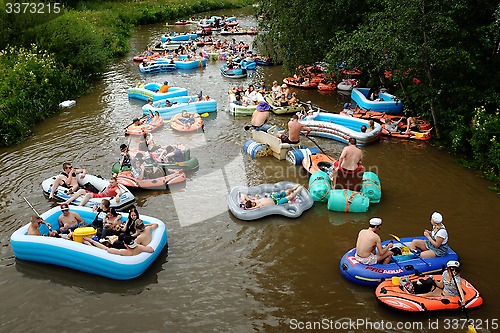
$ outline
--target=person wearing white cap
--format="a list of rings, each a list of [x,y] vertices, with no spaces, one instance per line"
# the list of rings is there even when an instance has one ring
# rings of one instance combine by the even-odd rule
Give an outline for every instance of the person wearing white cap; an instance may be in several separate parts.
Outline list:
[[[392,242],[385,247],[382,248],[380,236],[376,233],[380,230],[382,223],[382,218],[371,218],[369,227],[360,231],[357,238],[356,247],[355,259],[363,264],[370,265],[378,263],[382,263],[386,264],[390,262],[393,252],[388,250],[393,246]]]
[[[435,280],[436,288],[430,292],[425,294],[425,296],[460,296],[460,300],[465,300],[464,293],[462,287],[462,279],[460,276],[459,267],[460,265],[458,261],[452,260],[447,262],[447,267],[445,271],[443,271],[441,280]]]
[[[419,239],[415,239],[411,242],[410,247],[411,250],[414,251],[418,249],[422,251],[419,255],[423,258],[428,258],[444,256],[448,253],[448,234],[446,229],[443,223],[442,224],[443,219],[442,215],[438,212],[434,212],[431,216],[431,220],[432,230],[425,229],[423,233],[426,239],[425,240]]]

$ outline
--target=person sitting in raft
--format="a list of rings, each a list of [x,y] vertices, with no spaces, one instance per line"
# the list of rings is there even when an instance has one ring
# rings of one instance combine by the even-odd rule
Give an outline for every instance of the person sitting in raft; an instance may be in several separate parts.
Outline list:
[[[357,142],[356,138],[350,137],[348,146],[344,147],[344,148],[338,161],[335,162],[335,171],[338,171],[351,174],[362,169],[362,159],[363,155],[361,150],[356,146]]]
[[[292,97],[289,99],[288,104],[291,106],[296,105],[298,103],[298,99],[297,94],[296,92],[292,92]]]
[[[462,288],[462,279],[459,270],[460,262],[452,260],[447,262],[446,269],[442,274],[442,280],[434,280],[436,288],[429,292],[421,295],[430,296],[460,296],[460,300],[464,300],[464,292]]]
[[[382,223],[382,218],[372,218],[369,223],[369,227],[360,231],[356,243],[355,259],[359,262],[366,265],[373,265],[379,263],[387,264],[391,260],[393,252],[389,250],[393,247],[393,243],[391,241],[386,247],[382,247],[380,236],[376,233],[380,230]]]
[[[374,120],[370,119],[368,122],[369,125],[367,130],[366,131],[367,133],[371,132],[375,130]]]
[[[281,91],[281,87],[279,86],[277,81],[273,81],[273,84],[271,88],[272,94],[272,96],[274,100],[278,99],[279,96]]]
[[[185,157],[183,152],[178,147],[168,146],[164,149],[166,154],[162,154],[160,157],[161,159],[166,160],[173,163],[178,162],[185,162]]]
[[[390,133],[395,132],[399,132],[398,128],[398,124],[402,121],[403,118],[402,118],[396,122],[391,119],[393,118],[386,118],[385,120],[385,124],[384,126],[386,130]]]
[[[268,197],[257,199],[252,199],[248,198],[243,205],[244,209],[249,210],[257,209],[262,207],[269,206],[285,204],[292,201],[296,196],[302,189],[301,185],[297,184],[292,188],[285,190],[287,191],[275,192]]]
[[[168,84],[168,81],[164,81],[163,85],[160,88],[158,92],[161,93],[167,93],[170,87]]]
[[[267,122],[268,122],[270,115],[270,106],[266,101],[262,101],[256,106],[256,110],[252,113],[251,126],[245,126],[245,130],[252,128],[255,130],[267,132],[271,127]]]
[[[352,116],[354,115],[355,111],[350,107],[353,105],[349,102],[345,102],[343,106],[343,111],[341,113],[345,115]]]
[[[62,185],[68,188],[67,195],[77,191],[79,187],[77,176],[79,173],[82,180],[86,174],[86,169],[74,169],[70,162],[64,162],[62,166],[63,170],[56,178],[52,186],[52,189],[49,195],[49,199],[52,199],[57,191],[58,187]]]
[[[110,240],[107,239],[108,236],[118,235],[120,232],[122,223],[121,219],[122,215],[117,212],[112,206],[107,213],[105,218],[103,220],[103,227],[99,242],[103,243]]]
[[[145,82],[146,81],[138,81],[136,85],[136,88],[144,88]]]
[[[285,107],[290,106],[289,101],[288,102],[287,98],[285,94],[282,94],[279,99],[278,103],[280,107]]]
[[[281,139],[282,143],[294,144],[298,144],[300,141],[300,135],[301,131],[306,131],[306,137],[311,132],[311,128],[301,123],[299,123],[298,119],[299,117],[295,114],[290,118],[292,119],[288,122],[288,126],[289,134],[288,136],[284,134],[276,134],[276,138],[277,137]]]
[[[109,180],[109,184],[102,192],[98,193],[94,193],[85,189],[81,189],[76,192],[68,199],[63,203],[67,205],[83,194],[84,196],[80,203],[80,206],[84,206],[88,202],[90,198],[97,198],[114,197],[117,203],[119,203],[122,192],[118,185],[116,177],[111,177]]]
[[[188,110],[183,110],[181,113],[181,117],[174,120],[177,123],[187,128],[191,127],[195,122],[195,120],[192,114],[186,111]]]
[[[28,228],[28,235],[40,236],[41,234],[39,228],[41,224],[42,224],[46,225],[51,231],[51,225],[44,221],[41,217],[36,215],[32,215],[31,220],[31,222]]]
[[[248,104],[241,101],[241,95],[237,94],[239,95],[235,95],[235,101],[233,103],[236,105],[243,106],[245,103],[245,106],[248,105]]]
[[[60,207],[62,214],[58,218],[59,230],[54,230],[49,233],[49,236],[54,237],[60,237],[61,234],[68,234],[68,239],[72,232],[81,225],[84,225],[85,223],[81,216],[78,213],[69,211],[69,205],[63,202]]]
[[[366,125],[362,125],[360,130],[361,130],[362,133],[366,133],[367,132],[367,128]]]
[[[119,162],[120,166],[120,172],[123,168],[124,167],[131,167],[131,163],[130,156],[128,148],[129,147],[125,144],[121,144],[120,147],[120,152],[121,150]]]
[[[425,131],[421,130],[416,117],[408,117],[407,120],[407,128],[405,134],[408,135],[413,135],[416,133],[429,133],[430,130]]]
[[[144,224],[142,220],[140,220],[140,219],[136,221],[135,226],[136,232],[131,236],[135,238],[137,244],[146,246],[149,245],[152,240],[152,235],[151,231],[156,229],[158,228],[158,224],[154,223],[150,223],[146,225]]]
[[[92,239],[87,237],[83,237],[83,242],[84,244],[97,247],[107,251],[107,252],[111,254],[115,254],[125,256],[133,256],[139,254],[143,252],[153,253],[154,249],[150,246],[139,245],[135,242],[134,238],[127,234],[124,238],[124,243],[125,249],[120,249],[110,248]]]
[[[144,162],[142,158],[142,154],[138,152],[134,158],[134,160],[133,165],[131,169],[131,173],[134,178],[138,180],[140,180],[144,179],[145,173],[145,169]],[[136,156],[139,155],[141,156]]]
[[[418,249],[422,251],[419,255],[423,258],[428,258],[444,256],[448,253],[448,234],[446,229],[442,222],[443,218],[441,214],[435,211],[431,216],[430,222],[432,226],[432,230],[425,229],[423,233],[427,239],[423,240],[413,239],[409,247],[413,251]]]

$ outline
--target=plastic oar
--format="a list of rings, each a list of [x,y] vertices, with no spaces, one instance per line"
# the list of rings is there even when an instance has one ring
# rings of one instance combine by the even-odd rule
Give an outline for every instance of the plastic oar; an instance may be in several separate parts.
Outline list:
[[[429,266],[431,266],[430,263],[429,263],[422,258],[419,254],[419,253],[410,249],[410,251],[414,254],[421,260],[426,264]],[[399,237],[393,234],[388,234],[395,239],[404,246],[406,246],[400,239]]]
[[[40,215],[27,199],[23,196],[23,198],[30,207],[39,218],[42,219],[42,222],[46,225],[50,232],[51,229],[52,231],[52,228],[50,224],[48,224],[44,221],[43,220],[41,216]]]
[[[467,323],[469,323],[467,331],[469,333],[475,333],[477,332],[473,325],[473,324],[470,323],[470,319],[466,310],[465,305],[465,301],[462,297],[462,295],[459,291],[459,287],[457,282],[455,278],[455,275],[451,269],[448,271],[451,272],[454,283],[456,288],[459,293],[460,301],[460,306],[462,311],[465,315],[467,320]]]
[[[38,217],[42,217],[40,215],[31,204],[23,195],[23,198],[30,207],[35,213]]]
[[[317,144],[315,140],[312,139],[309,135],[305,135],[310,141],[314,143],[321,152],[333,161],[335,160],[330,156]]]

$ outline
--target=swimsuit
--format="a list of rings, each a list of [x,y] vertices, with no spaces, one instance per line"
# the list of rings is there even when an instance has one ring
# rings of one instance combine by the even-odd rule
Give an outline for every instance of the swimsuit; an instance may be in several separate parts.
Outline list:
[[[363,258],[365,257],[360,257],[356,252],[355,257],[355,259],[359,262],[366,265],[372,265],[377,263],[377,256],[372,253],[370,253],[369,257]]]
[[[276,192],[270,195],[270,197],[274,202],[275,205],[278,205],[288,203],[289,201],[286,197],[286,192],[284,191],[282,192]]]
[[[300,140],[296,141],[291,141],[286,135],[282,134],[280,137],[281,141],[284,143],[292,144],[296,144],[300,143]]]
[[[334,167],[338,167],[338,171],[339,171],[346,174],[354,174],[359,171],[361,171],[363,167],[362,165],[358,163],[358,167],[354,170],[349,170],[342,168],[344,167],[339,166],[339,164],[338,160],[334,162]]]

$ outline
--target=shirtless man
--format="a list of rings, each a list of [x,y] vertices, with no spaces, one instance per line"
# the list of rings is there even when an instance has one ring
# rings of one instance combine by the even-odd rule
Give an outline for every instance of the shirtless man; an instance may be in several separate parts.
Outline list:
[[[110,197],[115,199],[118,204],[120,201],[120,197],[122,194],[121,190],[118,185],[116,177],[111,177],[109,181],[109,185],[100,193],[95,193],[82,189],[79,190],[63,203],[67,205],[72,202],[81,195],[85,195],[81,201],[79,205],[83,206],[92,198],[101,198]]]
[[[288,123],[289,134],[288,136],[283,134],[276,134],[277,137],[284,143],[294,144],[298,144],[300,141],[300,132],[303,130],[307,132],[306,137],[311,132],[311,128],[303,124],[298,121],[299,117],[295,114],[294,114],[291,119]]]
[[[276,205],[285,204],[293,200],[296,196],[303,188],[298,184],[291,188],[285,191],[272,193],[270,197],[267,197],[259,199],[248,199],[245,201],[244,208],[248,210],[257,209],[262,207]]]
[[[377,233],[381,227],[382,219],[378,218],[371,218],[369,227],[360,231],[357,238],[356,247],[355,259],[361,263],[367,265],[372,265],[378,263],[388,264],[390,262],[393,252],[388,250],[393,247],[392,242],[383,248],[381,244],[380,236]]]
[[[135,223],[136,232],[132,237],[136,236],[135,240],[137,244],[146,246],[147,245],[152,241],[152,236],[151,231],[156,229],[158,228],[158,224],[154,223],[152,223],[145,225],[142,220],[140,220]]]
[[[46,223],[41,217],[36,215],[32,215],[31,220],[30,226],[28,228],[28,235],[32,235],[39,236],[41,235],[39,228],[40,224],[45,224],[50,230],[51,228],[50,224]]]
[[[254,130],[267,131],[267,130],[272,127],[267,123],[270,117],[270,106],[267,102],[263,101],[261,101],[257,106],[255,111],[254,111],[252,115],[251,124]]]
[[[361,165],[362,159],[362,153],[361,149],[357,148],[356,145],[357,142],[356,139],[351,137],[349,140],[349,144],[344,148],[338,161],[338,165],[336,166],[336,170],[341,169],[345,171],[353,171],[357,169]]]
[[[63,170],[57,177],[52,185],[52,189],[49,195],[49,198],[52,199],[57,191],[58,187],[62,185],[69,188],[68,194],[70,194],[77,191],[79,187],[78,183],[77,174],[81,174],[80,177],[82,180],[86,174],[86,169],[73,169],[71,163],[66,162],[62,166]]]
[[[85,223],[81,216],[75,212],[70,212],[68,204],[63,203],[60,207],[62,212],[58,219],[59,231],[54,230],[49,233],[49,236],[56,236],[59,234],[63,234],[68,233],[76,228],[80,225],[84,225]]]

